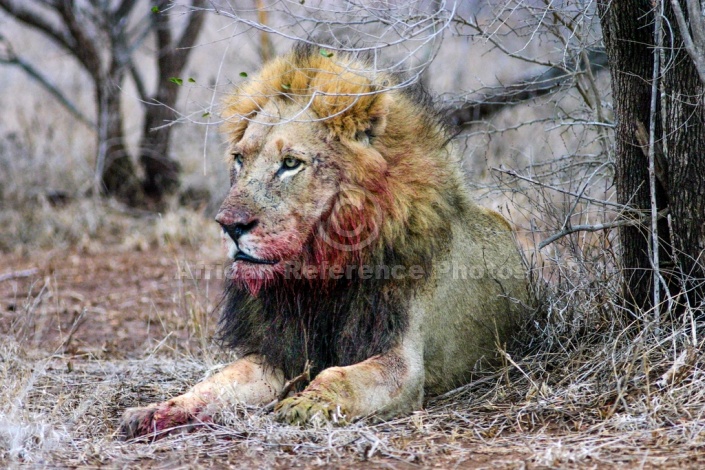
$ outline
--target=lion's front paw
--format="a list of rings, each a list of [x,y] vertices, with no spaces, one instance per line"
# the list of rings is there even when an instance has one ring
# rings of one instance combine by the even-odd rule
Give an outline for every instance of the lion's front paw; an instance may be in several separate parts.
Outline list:
[[[169,401],[162,403],[148,406],[127,409],[122,417],[119,432],[120,437],[125,440],[147,435],[152,435],[156,438],[163,437],[176,430],[186,431],[191,429],[196,425],[211,421],[210,415],[204,413],[202,407],[187,409]]]
[[[127,409],[122,416],[119,431],[119,436],[125,440],[137,437],[156,431],[156,427],[154,421],[154,415],[157,409],[158,405],[153,405],[146,407],[137,407]]]
[[[346,410],[339,405],[318,394],[309,392],[304,392],[296,396],[285,399],[278,403],[275,409],[276,417],[277,421],[293,424],[303,425],[311,423],[321,424],[327,422],[342,424],[346,423]]]

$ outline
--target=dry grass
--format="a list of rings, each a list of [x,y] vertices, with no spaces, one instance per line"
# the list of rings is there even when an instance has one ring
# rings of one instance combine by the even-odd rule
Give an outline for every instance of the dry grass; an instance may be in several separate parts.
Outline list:
[[[125,407],[162,400],[183,391],[230,357],[209,343],[217,320],[213,314],[221,285],[175,275],[220,261],[215,226],[208,219],[213,206],[197,213],[180,207],[164,215],[130,213],[119,205],[86,197],[92,176],[92,135],[81,125],[64,118],[45,120],[44,116],[66,116],[40,92],[25,94],[26,81],[15,72],[0,69],[9,91],[0,97],[5,115],[13,116],[0,127],[0,274],[23,273],[0,282],[0,467],[96,467],[187,468],[191,466],[249,468],[328,467],[384,468],[702,468],[705,464],[705,378],[703,364],[703,325],[694,320],[701,311],[689,311],[671,323],[654,325],[649,312],[626,312],[618,300],[620,276],[614,233],[576,233],[541,251],[536,244],[566,224],[597,223],[617,216],[598,205],[580,203],[545,186],[536,186],[488,169],[503,165],[551,186],[601,199],[612,195],[609,143],[596,129],[573,123],[595,118],[573,91],[534,106],[509,109],[481,128],[472,128],[464,146],[466,167],[484,204],[499,208],[519,225],[541,307],[501,369],[451,393],[428,400],[423,411],[386,423],[358,422],[346,427],[299,428],[281,425],[260,409],[242,408],[221,414],[218,425],[152,442],[120,442],[113,433]],[[511,81],[526,71],[485,45],[449,40],[428,77],[436,90],[475,89],[481,84]],[[214,131],[205,140],[203,126],[179,127],[174,146],[183,165],[188,186],[224,189],[226,179],[217,156],[204,158],[203,142],[213,156],[220,152]],[[89,98],[58,50],[35,48],[31,50],[54,67],[57,84],[72,84],[72,96],[90,110]],[[193,76],[205,84],[221,56],[206,46],[194,56]],[[227,61],[239,64],[232,74],[257,68],[256,53],[240,58],[241,46],[228,51]],[[73,199],[66,205],[52,205],[45,190],[60,189]],[[208,106],[208,100],[195,94],[184,97],[189,107]],[[607,75],[597,78],[605,103],[609,103]],[[27,32],[14,30],[13,38],[27,39]]]
[[[0,283],[0,334],[0,466],[186,468],[190,466],[248,468],[350,466],[360,468],[623,468],[699,468],[705,464],[705,377],[702,365],[702,327],[693,320],[697,311],[689,312],[671,324],[652,325],[649,312],[625,312],[618,302],[620,271],[614,251],[615,233],[576,233],[541,251],[535,245],[559,228],[569,215],[574,224],[608,219],[615,215],[592,205],[573,205],[574,199],[500,174],[498,179],[485,178],[477,191],[487,195],[483,202],[501,208],[525,229],[522,235],[541,308],[502,369],[445,396],[428,400],[424,410],[387,423],[358,422],[346,427],[296,428],[275,423],[270,414],[246,407],[221,414],[218,425],[153,442],[122,442],[115,439],[116,422],[126,407],[163,400],[183,391],[229,357],[210,344],[219,285],[198,283],[173,274],[219,260],[216,231],[203,230],[215,225],[202,214],[180,208],[163,216],[128,213],[112,203],[81,198],[58,208],[42,197],[6,190],[0,219],[0,273],[36,269],[37,274]],[[526,156],[519,143],[543,125],[538,121],[509,133],[521,134],[486,150],[514,156],[526,175],[577,193],[594,170],[594,155],[569,154],[568,148],[595,137],[545,133],[544,149],[558,145],[570,159],[548,164]],[[611,192],[609,185],[595,185],[590,195],[600,199]],[[494,123],[512,127],[509,113],[500,115]],[[560,169],[560,162],[569,161],[572,173]],[[598,175],[601,182],[610,179],[608,172]],[[480,149],[483,140],[468,144]],[[523,111],[513,118],[524,121]]]
[[[704,419],[705,393],[701,329],[687,314],[681,322],[656,328],[638,317],[628,322],[616,299],[618,277],[605,249],[577,269],[564,269],[568,261],[561,258],[559,267],[542,266],[559,271],[556,282],[536,281],[535,286],[543,302],[542,311],[527,328],[523,351],[514,350],[502,369],[442,397],[430,398],[423,411],[387,423],[359,422],[346,427],[298,428],[275,423],[270,414],[251,407],[225,411],[214,426],[152,442],[122,442],[115,439],[116,426],[123,408],[165,399],[181,392],[228,359],[225,353],[212,347],[207,339],[213,333],[213,294],[204,295],[204,284],[181,279],[162,283],[154,295],[167,300],[159,305],[159,318],[143,319],[159,326],[148,333],[126,320],[111,327],[144,338],[121,353],[89,346],[93,330],[82,324],[77,328],[70,348],[65,343],[73,328],[66,322],[62,336],[53,338],[48,328],[36,328],[36,324],[52,312],[43,310],[42,295],[35,286],[18,305],[18,320],[3,328],[0,361],[0,466],[77,467],[109,467],[185,468],[193,464],[239,468],[352,466],[362,468],[460,467],[465,468],[534,468],[699,467],[705,463]],[[186,240],[157,243],[162,234],[149,242],[150,249],[138,255],[143,263],[165,251],[177,263],[205,259],[215,243],[204,251]],[[62,290],[70,287],[60,268],[54,267],[55,282],[47,287],[50,299],[62,299]],[[5,255],[18,268],[37,258]],[[33,321],[36,341],[28,341],[26,323]],[[102,256],[83,253],[84,262],[89,264]],[[107,254],[117,260],[125,248],[117,248]],[[144,283],[149,283],[150,271],[144,266]],[[589,265],[591,280],[581,274]],[[130,291],[115,288],[129,299]]]
[[[202,212],[176,207],[165,214],[140,212],[129,209],[113,201],[96,198],[81,198],[68,204],[53,205],[43,195],[32,199],[3,201],[6,207],[0,214],[0,252],[59,249],[75,247],[88,252],[98,252],[103,245],[119,246],[127,250],[145,251],[151,248],[172,244],[197,246],[206,239],[217,236],[215,225],[204,231],[204,216]]]

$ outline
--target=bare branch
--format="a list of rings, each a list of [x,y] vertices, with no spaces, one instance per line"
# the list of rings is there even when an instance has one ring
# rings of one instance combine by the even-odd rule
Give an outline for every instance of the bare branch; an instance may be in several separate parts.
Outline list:
[[[153,28],[153,24],[151,18],[138,34],[135,34],[136,37],[129,46],[125,46],[125,54],[129,71],[140,97],[140,101],[144,104],[148,103],[151,99],[146,87],[144,80],[140,74],[138,69],[135,65],[133,59],[134,53],[146,39]]]
[[[690,5],[698,3],[694,0],[688,0],[688,4],[690,15],[690,23],[694,34],[699,43],[694,43],[690,33],[688,25],[678,0],[671,0],[671,4],[677,21],[683,43],[697,70],[701,82],[705,85],[705,26],[703,26],[703,18],[696,5]],[[694,11],[697,16],[692,16]]]
[[[594,232],[612,229],[617,227],[641,225],[650,220],[651,216],[650,214],[646,214],[640,218],[624,219],[611,222],[596,224],[585,224],[568,226],[559,232],[547,238],[539,244],[539,250],[562,238],[570,234],[578,232]],[[668,209],[664,209],[658,212],[658,218],[661,219],[667,216],[668,212]]]
[[[659,251],[658,212],[655,154],[655,139],[657,120],[656,110],[658,101],[658,88],[661,72],[660,53],[654,53],[651,89],[651,98],[649,115],[650,123],[649,129],[648,166],[651,213],[650,236],[650,256],[653,272],[653,304],[654,320],[657,325],[660,321],[660,280],[662,279],[660,271]],[[655,12],[654,33],[657,51],[663,47],[662,23],[664,3],[660,1],[656,4]],[[664,281],[664,286],[667,290],[667,285]]]
[[[193,0],[191,6],[192,10],[189,16],[189,21],[177,43],[176,47],[177,51],[189,49],[195,44],[201,29],[205,17],[204,13],[197,11],[205,7],[206,1],[204,0]],[[185,56],[189,53],[184,51],[183,55]]]
[[[574,76],[574,72],[568,72],[565,67],[553,67],[539,75],[499,89],[499,90],[470,101],[462,105],[459,109],[449,110],[445,113],[447,123],[454,126],[464,126],[487,119],[506,107],[516,105],[541,96],[553,93],[566,83]],[[589,64],[588,70],[595,71],[603,69],[607,64],[606,54],[600,50],[594,50],[586,54],[586,60]]]
[[[19,21],[45,34],[54,40],[58,44],[66,50],[71,51],[74,45],[67,31],[58,28],[35,12],[24,7],[28,2],[14,2],[10,0],[0,0],[0,8]]]
[[[136,4],[138,0],[123,0],[120,4],[114,11],[112,14],[113,17],[119,19],[128,16]]]
[[[153,4],[160,10],[152,14],[152,27],[155,31],[158,51],[157,63],[160,80],[155,94],[148,98],[145,92],[142,100],[150,105],[155,103],[169,107],[174,107],[176,94],[166,86],[169,77],[178,77],[183,71],[192,48],[195,43],[204,23],[204,15],[202,11],[205,5],[205,0],[193,0],[188,13],[189,19],[180,36],[174,44],[172,27],[167,13],[162,9],[168,7],[170,2],[166,0],[154,0]],[[132,77],[138,77],[134,72]],[[163,118],[159,118],[160,124]]]
[[[31,277],[39,273],[39,269],[35,268],[29,269],[16,271],[12,271],[0,274],[0,282],[21,278]]]
[[[689,13],[690,26],[695,44],[701,49],[705,49],[705,5],[701,5],[697,0],[687,0],[687,6]]]
[[[132,78],[139,95],[142,103],[147,103],[150,99],[150,97],[145,86],[144,81],[139,73],[132,60],[130,60],[129,67],[130,74]]]
[[[663,188],[668,190],[668,170],[666,158],[663,152],[662,142],[653,141],[653,150],[651,147],[649,133],[644,125],[641,121],[637,121],[636,126],[635,135],[643,153],[646,158],[650,158],[650,152],[653,151],[655,160],[654,164],[655,176]]]
[[[59,2],[53,6],[57,9],[75,42],[75,46],[69,51],[78,59],[93,78],[97,80],[101,73],[102,66],[99,54],[94,44],[95,42],[86,32],[81,24],[80,20],[75,15],[73,2]]]
[[[459,2],[445,2],[430,11],[425,11],[423,2],[386,3],[383,8],[367,2],[346,1],[324,3],[319,6],[313,6],[306,2],[269,2],[267,8],[270,13],[280,13],[284,21],[271,21],[268,25],[249,18],[248,10],[231,6],[227,9],[211,5],[208,10],[231,19],[245,27],[290,40],[346,52],[369,53],[375,57],[374,65],[375,71],[404,69],[412,78],[404,86],[415,82],[432,61],[441,42],[441,38],[455,17]],[[385,49],[403,51],[403,57],[389,63],[377,60],[379,52]],[[350,42],[348,34],[353,29],[355,34],[355,42]],[[422,60],[413,60],[419,56],[423,52]]]
[[[192,48],[196,41],[202,27],[205,16],[201,11],[205,5],[205,0],[193,0],[189,14],[189,20],[181,35],[174,45],[172,42],[172,33],[170,23],[167,15],[158,13],[154,17],[159,53],[158,65],[162,77],[167,78],[180,75],[183,71]],[[169,1],[157,1],[158,5],[164,4],[168,5]]]
[[[556,67],[556,64],[535,58],[527,56],[511,51],[495,37],[495,35],[486,31],[477,22],[464,19],[456,15],[453,19],[453,21],[464,26],[466,26],[476,31],[491,43],[498,49],[509,57],[533,64],[544,66],[550,68]],[[565,74],[571,71],[564,69]]]
[[[514,177],[538,186],[553,190],[557,192],[575,197],[586,201],[606,206],[618,207],[623,210],[635,211],[628,206],[614,202],[596,199],[578,193],[553,186],[519,174],[516,171],[493,167],[492,170],[498,172]]]
[[[189,53],[189,49],[195,41],[203,20],[203,15],[191,11],[189,21],[180,38],[174,43],[169,15],[164,10],[169,4],[169,0],[157,0],[153,3],[159,8],[158,12],[153,13],[152,18],[157,41],[158,55],[158,67],[160,72],[160,76],[166,79],[171,77],[180,75],[182,71]],[[194,5],[203,3],[202,0],[194,0]]]
[[[38,83],[47,91],[68,111],[81,122],[85,124],[92,129],[96,129],[95,123],[87,117],[46,77],[29,63],[20,57],[16,55],[13,49],[7,39],[0,35],[0,44],[5,44],[5,57],[0,57],[0,63],[16,66],[22,69],[27,75]]]
[[[152,19],[157,41],[160,69],[162,62],[162,58],[167,55],[172,45],[172,38],[170,26],[169,17],[164,10],[169,4],[169,0],[156,0],[151,3],[159,10],[152,12]]]

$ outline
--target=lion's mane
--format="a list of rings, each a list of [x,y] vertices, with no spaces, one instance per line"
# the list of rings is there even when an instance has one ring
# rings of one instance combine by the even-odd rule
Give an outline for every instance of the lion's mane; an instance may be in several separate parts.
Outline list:
[[[270,280],[255,294],[237,283],[227,283],[220,325],[220,339],[240,355],[259,354],[272,366],[281,368],[289,378],[301,373],[308,360],[314,373],[332,365],[343,366],[356,363],[388,350],[397,343],[408,324],[408,304],[413,295],[420,295],[437,254],[449,249],[450,221],[466,217],[468,202],[457,161],[449,143],[450,137],[432,106],[428,95],[418,86],[401,86],[403,79],[393,74],[369,72],[370,64],[359,57],[337,53],[332,58],[315,47],[301,44],[286,55],[272,61],[225,100],[223,129],[231,145],[240,140],[249,122],[270,100],[293,101],[311,110],[324,122],[332,138],[354,139],[362,133],[369,135],[371,151],[363,145],[354,153],[326,156],[337,159],[344,177],[340,183],[341,194],[364,194],[356,208],[337,215],[342,226],[363,224],[367,231],[378,230],[375,241],[359,251],[338,250],[326,243],[314,229],[302,254],[302,262],[315,265],[421,266],[424,274],[420,279],[375,277],[362,280],[357,272],[339,279],[314,280],[279,277]]]

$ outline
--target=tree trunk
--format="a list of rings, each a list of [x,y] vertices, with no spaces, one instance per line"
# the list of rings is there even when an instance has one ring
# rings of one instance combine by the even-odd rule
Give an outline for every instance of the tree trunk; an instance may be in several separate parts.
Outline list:
[[[599,6],[604,41],[610,66],[613,101],[616,117],[615,140],[617,201],[648,214],[651,206],[649,184],[648,161],[637,139],[637,122],[649,127],[650,118],[651,80],[653,69],[652,45],[653,41],[653,29],[647,26],[653,19],[648,1],[634,0],[623,0],[618,2],[600,1]],[[649,252],[649,232],[646,225],[638,226],[627,226],[620,228],[621,254],[624,276],[624,297],[627,303],[638,308],[647,309],[651,307],[652,293],[652,270]],[[663,195],[659,200],[659,208],[665,207]]]
[[[660,108],[656,113],[656,139],[662,141],[665,133],[664,155],[667,166],[665,181],[658,181],[656,191],[657,209],[669,208],[672,218],[673,238],[666,218],[661,219],[658,224],[660,266],[671,295],[677,295],[682,284],[680,278],[669,273],[677,274],[679,268],[703,280],[703,251],[705,247],[705,193],[704,124],[702,104],[702,88],[695,69],[685,52],[678,52],[672,60],[667,59],[668,67],[664,75],[667,122],[662,124]],[[649,128],[651,95],[655,45],[654,36],[654,17],[651,2],[647,0],[621,0],[617,2],[602,0],[598,3],[604,41],[610,65],[615,116],[616,185],[618,201],[648,215],[651,208],[648,159],[637,138],[638,122]],[[646,310],[653,307],[652,261],[649,252],[649,226],[645,225],[620,228],[621,253],[624,275],[624,299],[632,308]],[[691,301],[701,300],[705,288],[690,283]],[[673,38],[676,50],[682,47],[682,39],[678,36]],[[680,251],[674,260],[672,240]],[[675,27],[675,19],[666,12],[671,27]],[[663,44],[670,44],[671,37],[666,37]]]
[[[673,49],[667,49],[668,66],[663,78],[666,92],[664,133],[665,139],[665,157],[668,168],[667,192],[673,230],[673,243],[676,254],[676,275],[689,295],[685,298],[678,299],[680,303],[689,302],[692,308],[705,303],[705,85],[701,81],[693,62],[685,50],[676,19],[667,0],[666,5],[666,16],[671,29],[665,28],[664,44],[673,44]],[[693,21],[705,22],[705,18],[701,16]],[[683,10],[687,16],[688,9],[683,6]]]
[[[157,65],[158,69],[157,91],[151,98],[145,113],[145,121],[143,135],[140,145],[140,162],[144,168],[145,176],[143,187],[146,196],[156,203],[161,203],[164,196],[175,192],[179,186],[180,165],[169,154],[170,139],[172,126],[170,124],[176,117],[173,111],[176,105],[179,89],[178,85],[170,82],[171,77],[181,77],[191,50],[202,28],[204,18],[202,14],[192,13],[178,40],[174,41],[169,15],[158,13],[170,6],[170,0],[152,0],[151,4],[157,9],[152,18],[155,30],[158,53]],[[193,8],[203,8],[206,0],[192,0],[191,4]]]
[[[95,82],[98,123],[98,131],[97,138],[98,152],[96,174],[100,176],[101,189],[105,194],[113,196],[126,203],[133,206],[143,201],[142,192],[136,170],[125,145],[122,122],[122,117],[120,101],[121,95],[122,72],[99,78]]]
[[[168,125],[176,118],[173,111],[176,104],[178,92],[178,86],[168,81],[169,76],[160,74],[157,93],[154,98],[155,104],[150,104],[145,113],[145,119],[142,137],[140,144],[140,162],[144,169],[144,174],[143,188],[146,196],[156,202],[160,202],[165,195],[172,194],[179,188],[180,164],[171,158],[169,151],[172,126]]]

